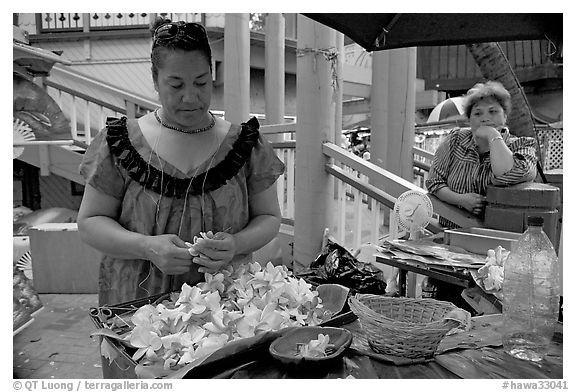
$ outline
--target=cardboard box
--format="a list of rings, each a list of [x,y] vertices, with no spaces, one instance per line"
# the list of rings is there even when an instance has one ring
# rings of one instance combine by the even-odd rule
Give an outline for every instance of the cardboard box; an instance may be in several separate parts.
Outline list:
[[[80,239],[76,223],[47,223],[32,227],[29,231],[34,286],[39,293],[77,294],[92,294],[98,292],[98,277],[101,254],[93,248],[86,244]]]
[[[479,228],[469,228],[465,229],[444,230],[444,242],[449,245],[459,247],[473,253],[485,255],[489,249],[494,249],[499,245],[510,251],[513,245],[521,235],[523,233],[518,233],[491,229]]]

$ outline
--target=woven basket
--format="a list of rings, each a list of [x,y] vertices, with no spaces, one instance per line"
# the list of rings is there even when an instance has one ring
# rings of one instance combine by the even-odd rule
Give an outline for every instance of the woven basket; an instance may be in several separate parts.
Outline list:
[[[461,325],[458,321],[451,319],[444,319],[445,315],[451,311],[458,308],[451,303],[429,299],[397,298],[367,294],[359,294],[349,298],[349,305],[354,314],[356,314],[370,346],[375,352],[407,358],[432,358],[442,338],[452,329]]]

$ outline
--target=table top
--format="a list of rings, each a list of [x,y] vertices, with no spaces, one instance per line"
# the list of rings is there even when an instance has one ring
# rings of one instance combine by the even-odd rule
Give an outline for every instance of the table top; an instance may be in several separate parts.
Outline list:
[[[558,331],[546,357],[541,363],[537,364],[517,359],[505,354],[502,348],[499,330],[501,326],[501,315],[473,317],[472,329],[447,336],[441,342],[436,356],[432,360],[418,361],[405,360],[394,363],[395,359],[367,351],[360,345],[357,333],[362,329],[357,320],[342,327],[353,331],[354,338],[352,345],[340,359],[323,368],[290,368],[278,362],[271,357],[268,351],[269,342],[261,345],[239,355],[236,361],[229,356],[224,362],[201,365],[188,372],[185,378],[266,378],[270,379],[293,378],[346,378],[350,377],[368,379],[479,379],[563,379],[562,324],[558,323]]]
[[[422,263],[416,260],[404,259],[392,259],[379,255],[375,256],[377,262],[408,271],[424,275],[459,286],[466,288],[474,286],[474,281],[469,271],[465,268],[454,268],[444,267],[446,268],[432,266],[428,264]]]

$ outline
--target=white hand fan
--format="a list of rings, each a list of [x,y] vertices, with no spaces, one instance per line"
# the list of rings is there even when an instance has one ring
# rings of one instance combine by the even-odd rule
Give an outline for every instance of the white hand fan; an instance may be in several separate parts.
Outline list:
[[[26,123],[18,118],[13,118],[13,144],[21,143],[35,140],[36,138],[30,126]],[[13,146],[13,159],[17,158],[24,152],[24,147],[20,146]]]
[[[17,262],[16,265],[19,270],[23,272],[26,277],[31,280],[33,279],[32,268],[32,261],[31,252],[27,250],[20,258]]]
[[[394,240],[399,237],[399,228],[410,234],[409,240],[414,240],[419,238],[423,230],[431,221],[433,213],[433,208],[432,203],[428,196],[422,192],[411,190],[403,193],[398,197],[393,210],[390,215],[390,239]]]
[[[397,199],[393,210],[390,214],[389,237],[390,240],[396,240],[401,237],[407,232],[409,233],[409,240],[418,240],[424,228],[430,223],[433,213],[433,207],[430,198],[423,192],[412,190],[402,193]],[[398,280],[399,270],[395,267],[387,282],[386,292],[389,296],[398,293]],[[402,228],[402,232],[398,231]]]

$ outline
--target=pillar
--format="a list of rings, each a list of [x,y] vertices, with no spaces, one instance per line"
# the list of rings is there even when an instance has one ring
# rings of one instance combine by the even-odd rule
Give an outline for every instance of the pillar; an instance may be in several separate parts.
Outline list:
[[[295,271],[310,264],[320,252],[324,228],[329,227],[329,215],[335,212],[330,210],[331,193],[329,176],[325,170],[327,159],[322,153],[322,141],[334,141],[336,96],[339,88],[333,82],[334,64],[323,55],[336,48],[336,35],[335,31],[304,16],[298,14],[297,75],[297,127],[296,131],[295,196],[296,208],[295,212],[294,265]]]
[[[231,122],[239,124],[248,120],[250,111],[250,44],[249,13],[225,13],[225,20],[224,43],[224,101],[225,119]]]
[[[371,162],[411,182],[413,178],[413,155],[415,114],[416,48],[403,48],[373,52],[372,75],[371,106]],[[375,184],[394,196],[398,196],[399,191],[383,184]]]
[[[265,41],[265,102],[266,124],[277,124],[284,123],[285,107],[285,23],[284,16],[280,13],[271,13],[266,16],[265,23],[266,36]],[[279,141],[283,139],[281,135],[269,135],[267,139]]]

